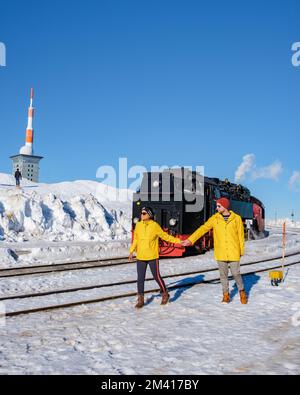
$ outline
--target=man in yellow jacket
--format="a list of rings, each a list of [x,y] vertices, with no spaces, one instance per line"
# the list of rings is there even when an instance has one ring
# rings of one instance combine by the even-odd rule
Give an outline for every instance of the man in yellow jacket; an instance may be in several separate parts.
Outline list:
[[[160,288],[162,296],[162,300],[161,304],[164,305],[168,303],[169,299],[169,295],[165,284],[160,274],[159,265],[159,240],[160,238],[170,243],[180,244],[181,240],[170,235],[163,231],[159,224],[153,220],[154,214],[150,207],[144,207],[141,211],[141,221],[136,224],[134,235],[134,239],[130,249],[130,253],[129,260],[132,261],[134,252],[136,251],[137,261],[138,287],[138,298],[136,308],[142,308],[144,305],[144,285],[147,266],[149,265],[153,276]]]
[[[240,271],[240,259],[244,254],[244,226],[241,217],[232,211],[229,211],[230,204],[229,200],[225,198],[217,200],[217,213],[210,218],[206,223],[197,230],[186,240],[181,242],[183,246],[191,246],[199,239],[213,228],[214,246],[214,252],[215,258],[219,265],[220,277],[223,290],[223,303],[229,303],[230,301],[228,273],[229,265],[232,275],[236,282],[240,295],[241,303],[246,304],[247,302],[247,296],[245,292],[244,285]]]

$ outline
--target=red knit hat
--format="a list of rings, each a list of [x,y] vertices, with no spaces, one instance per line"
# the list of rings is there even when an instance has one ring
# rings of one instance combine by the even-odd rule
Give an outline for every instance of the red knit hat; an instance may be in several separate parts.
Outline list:
[[[223,198],[218,199],[216,202],[216,203],[221,205],[222,206],[227,209],[229,209],[230,205],[230,201],[226,198],[223,197]]]

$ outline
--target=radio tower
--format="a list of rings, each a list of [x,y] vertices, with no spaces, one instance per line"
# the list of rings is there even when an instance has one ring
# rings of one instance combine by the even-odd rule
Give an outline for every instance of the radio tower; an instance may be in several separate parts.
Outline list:
[[[13,175],[18,168],[22,174],[22,177],[34,182],[39,182],[39,161],[44,158],[40,156],[35,156],[33,151],[34,131],[33,127],[34,111],[33,103],[34,91],[31,87],[30,94],[30,105],[28,111],[28,120],[26,132],[26,137],[25,144],[20,150],[19,155],[12,156],[11,158],[13,162]]]
[[[34,113],[33,102],[34,92],[33,88],[31,88],[30,95],[30,105],[28,111],[28,122],[26,132],[26,142],[25,146],[21,147],[20,154],[32,156],[33,154],[33,140],[34,136],[33,123]]]

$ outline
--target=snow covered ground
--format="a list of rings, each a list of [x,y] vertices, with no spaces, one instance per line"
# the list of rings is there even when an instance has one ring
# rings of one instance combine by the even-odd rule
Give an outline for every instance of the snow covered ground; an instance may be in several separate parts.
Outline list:
[[[118,257],[123,257],[127,256],[130,243],[130,239],[124,240],[113,240],[105,242],[48,242],[28,243],[25,248],[19,243],[9,247],[4,247],[0,248],[0,269],[52,264],[56,264],[70,262],[87,261],[91,260]]]
[[[203,284],[171,291],[171,304],[161,307],[159,294],[148,294],[148,304],[139,312],[134,309],[135,297],[108,302],[7,319],[0,329],[0,374],[173,374],[300,374],[300,265],[288,268],[286,281],[277,288],[271,287],[267,272],[245,276],[245,284],[250,297],[248,306],[241,305],[236,289],[231,281],[233,301],[230,305],[221,305],[221,287],[219,283]],[[40,276],[0,280],[0,296],[67,288],[79,285],[92,285],[136,279],[135,264],[125,266]],[[47,303],[72,301],[91,297],[135,291],[135,284],[110,289],[101,289],[35,300],[10,301],[1,307],[9,311],[25,307],[32,307]],[[161,261],[161,271],[164,275],[215,267],[212,251],[202,256]],[[274,230],[267,239],[248,242],[243,263],[281,254],[281,239],[279,231]],[[288,234],[288,252],[300,251],[300,235]],[[192,280],[205,280],[217,277],[218,271],[190,276]],[[188,276],[166,279],[167,285],[188,284]],[[147,289],[157,288],[156,284],[150,281],[145,284]],[[298,261],[299,257],[290,257],[287,262]],[[244,273],[254,268],[253,267],[243,268]]]

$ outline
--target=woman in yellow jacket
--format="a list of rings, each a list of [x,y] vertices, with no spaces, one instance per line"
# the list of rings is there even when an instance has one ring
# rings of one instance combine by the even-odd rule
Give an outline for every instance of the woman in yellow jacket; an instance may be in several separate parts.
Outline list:
[[[144,207],[141,211],[141,221],[136,224],[134,235],[134,239],[130,249],[130,253],[129,260],[132,261],[134,252],[136,251],[137,261],[138,289],[138,298],[136,308],[142,308],[144,305],[144,285],[147,266],[149,265],[153,276],[160,288],[162,296],[162,300],[161,304],[164,305],[168,303],[169,299],[169,295],[163,279],[160,274],[159,267],[159,240],[160,238],[170,243],[180,244],[181,240],[170,235],[163,231],[159,224],[153,220],[154,214],[150,207]]]
[[[220,273],[220,277],[223,290],[223,303],[230,303],[228,272],[229,265],[232,274],[236,282],[240,295],[241,303],[246,304],[247,302],[247,297],[245,292],[244,285],[240,271],[240,259],[244,254],[244,226],[241,217],[233,212],[228,210],[230,206],[229,200],[225,198],[217,200],[217,213],[210,218],[206,223],[197,230],[186,240],[182,242],[182,246],[189,246],[194,244],[199,239],[213,228],[214,246],[214,252],[215,258],[218,262]]]

